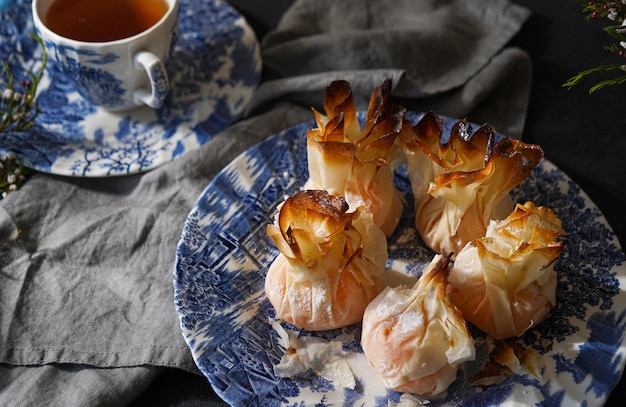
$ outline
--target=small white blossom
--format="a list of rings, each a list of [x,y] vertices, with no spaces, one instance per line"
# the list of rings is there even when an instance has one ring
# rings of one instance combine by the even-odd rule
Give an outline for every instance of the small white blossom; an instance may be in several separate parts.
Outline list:
[[[626,41],[621,41],[620,44],[622,47],[626,49]]]
[[[6,179],[9,184],[13,184],[17,181],[17,177],[13,174],[9,174]]]
[[[9,187],[9,191],[11,191],[12,192],[17,190],[18,188],[16,184],[10,184]]]
[[[610,20],[615,21],[618,15],[617,10],[614,8],[610,8],[607,16]]]
[[[3,98],[8,100],[12,98],[13,94],[13,91],[10,89],[5,89],[2,94]]]
[[[20,102],[22,98],[22,95],[19,93],[14,93],[13,98],[14,102]]]

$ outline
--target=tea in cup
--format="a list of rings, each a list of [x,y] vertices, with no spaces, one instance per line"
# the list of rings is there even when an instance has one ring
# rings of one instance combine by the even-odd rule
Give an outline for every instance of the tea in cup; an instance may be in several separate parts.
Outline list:
[[[43,41],[50,60],[74,85],[79,94],[94,105],[110,110],[124,110],[144,105],[154,108],[161,108],[169,91],[169,81],[164,62],[169,56],[178,28],[179,0],[34,0],[32,5],[34,24]]]

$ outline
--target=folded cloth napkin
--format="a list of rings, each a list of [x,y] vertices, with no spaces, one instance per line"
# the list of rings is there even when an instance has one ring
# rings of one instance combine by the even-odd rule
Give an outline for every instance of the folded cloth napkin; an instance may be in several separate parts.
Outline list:
[[[321,107],[324,89],[333,78],[350,80],[358,105],[363,107],[373,88],[389,77],[394,81],[394,94],[412,110],[430,110],[479,122],[488,121],[506,134],[521,135],[530,85],[530,63],[524,51],[505,47],[509,39],[518,31],[529,12],[504,0],[393,1],[377,0],[299,0],[285,14],[276,29],[263,38],[264,79],[244,119],[212,138],[203,147],[147,173],[108,179],[69,178],[36,173],[21,189],[0,202],[0,405],[120,405],[132,399],[167,366],[199,373],[182,337],[174,307],[172,277],[176,245],[187,215],[202,191],[225,165],[252,145],[289,126],[313,119],[309,106]],[[258,7],[258,13],[268,13],[267,8]]]
[[[293,106],[276,110],[232,126],[202,148],[151,172],[120,178],[96,179],[66,178],[43,174],[36,174],[19,190],[0,202],[0,359],[0,405],[41,405],[44,399],[52,405],[119,405],[121,387],[135,396],[166,366],[199,373],[181,333],[174,307],[172,276],[176,245],[186,218],[199,195],[217,173],[242,151],[283,128],[310,119],[310,110]],[[87,367],[97,368],[95,373],[86,371]],[[54,365],[45,369],[32,367]],[[40,382],[37,386],[21,385]]]
[[[481,124],[487,119],[503,133],[517,137],[521,136],[529,94],[531,78],[531,64],[527,54],[518,48],[504,48],[529,15],[528,10],[504,0],[454,0],[432,1],[399,0],[391,2],[358,0],[318,0],[296,2],[284,15],[277,29],[264,38],[262,54],[267,81],[261,85],[248,110],[252,112],[274,100],[288,99],[301,104],[319,107],[322,101],[320,95],[331,79],[347,79],[350,83],[357,98],[357,107],[366,108],[370,91],[385,78],[392,78],[395,86],[394,95],[403,99],[405,106],[416,111],[434,110],[441,114],[459,118],[468,117]]]

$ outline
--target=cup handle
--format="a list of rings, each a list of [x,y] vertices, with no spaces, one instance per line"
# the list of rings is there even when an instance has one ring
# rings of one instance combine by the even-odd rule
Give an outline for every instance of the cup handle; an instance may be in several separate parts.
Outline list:
[[[146,51],[141,51],[135,55],[134,60],[135,65],[139,70],[142,66],[148,75],[151,88],[151,92],[141,89],[134,92],[133,96],[135,103],[139,104],[143,103],[152,108],[160,108],[163,104],[166,97],[169,91],[169,80],[163,62],[157,56],[150,52]]]

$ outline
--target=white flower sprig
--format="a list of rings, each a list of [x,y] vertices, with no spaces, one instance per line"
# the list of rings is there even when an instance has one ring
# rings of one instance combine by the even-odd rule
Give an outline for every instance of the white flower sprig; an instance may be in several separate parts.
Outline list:
[[[4,71],[7,77],[7,88],[3,90],[0,96],[0,133],[10,131],[21,131],[26,130],[31,127],[39,111],[35,98],[37,88],[43,74],[47,60],[47,56],[41,39],[37,35],[32,36],[37,41],[44,50],[43,54],[42,65],[37,73],[28,70],[29,80],[20,80],[21,92],[17,91],[14,82],[14,77],[7,62],[3,62]]]
[[[10,193],[15,191],[26,181],[27,169],[23,167],[21,160],[10,152],[6,157],[0,157],[0,200],[5,198]]]
[[[7,85],[5,89],[0,90],[0,137],[10,137],[10,132],[23,131],[29,129],[40,111],[36,99],[36,93],[47,62],[47,56],[42,40],[37,35],[31,35],[39,44],[43,50],[42,64],[38,72],[27,71],[30,79],[20,81],[21,92],[17,90],[15,80],[7,62],[3,62],[3,66]],[[0,156],[0,200],[4,198],[10,193],[16,190],[25,182],[28,171],[24,166],[20,158],[14,154],[10,153],[5,156]]]
[[[586,20],[593,20],[605,18],[617,24],[604,27],[604,31],[617,40],[609,45],[604,47],[604,49],[622,58],[626,57],[626,0],[607,0],[591,1],[587,2],[579,0],[582,3],[583,11],[586,15]],[[617,73],[621,75],[600,81],[589,89],[590,94],[598,90],[609,86],[618,85],[626,83],[626,59],[625,62],[613,64],[603,65],[585,70],[569,79],[563,86],[569,88],[580,83],[587,78],[594,75],[612,73]]]

